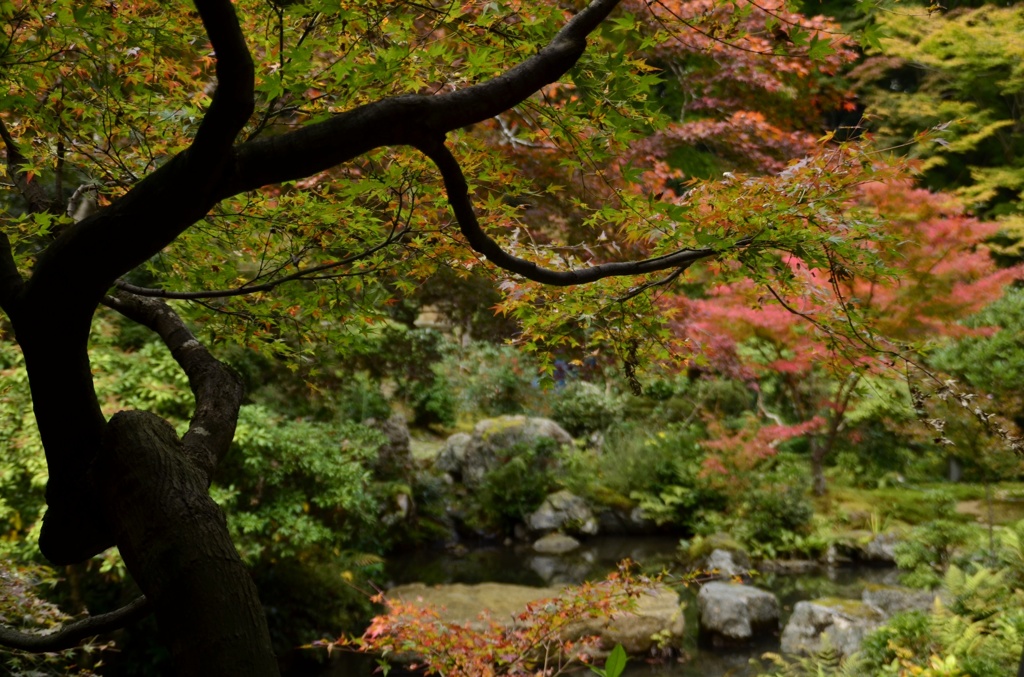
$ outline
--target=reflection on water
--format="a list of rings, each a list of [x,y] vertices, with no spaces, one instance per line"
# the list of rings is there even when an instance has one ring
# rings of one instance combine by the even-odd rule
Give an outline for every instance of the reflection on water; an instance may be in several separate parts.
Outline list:
[[[620,537],[591,538],[577,551],[561,556],[536,554],[529,545],[475,547],[456,553],[445,550],[420,551],[396,558],[388,563],[386,587],[416,581],[432,584],[495,582],[535,586],[579,583],[589,579],[602,578],[622,560],[628,558],[640,563],[648,571],[673,570],[677,539],[665,537],[624,538]],[[680,592],[684,600],[688,639],[679,662],[648,664],[633,658],[625,674],[629,677],[753,677],[765,666],[758,658],[766,651],[779,651],[778,638],[747,649],[712,650],[696,646],[696,589],[682,588]],[[782,626],[787,621],[796,602],[823,597],[859,598],[866,583],[896,583],[894,569],[862,567],[845,567],[795,575],[767,574],[756,576],[750,583],[776,594],[780,603]],[[364,663],[358,667],[347,663],[321,675],[370,675],[372,664]]]
[[[565,555],[545,555],[534,552],[529,544],[480,546],[457,554],[443,549],[412,553],[398,557],[388,563],[389,586],[411,582],[434,584],[493,582],[537,586],[580,583],[585,580],[604,577],[608,572],[614,571],[618,563],[627,558],[643,564],[648,570],[671,566],[678,539],[666,537],[634,538],[601,537],[588,540],[581,548]]]

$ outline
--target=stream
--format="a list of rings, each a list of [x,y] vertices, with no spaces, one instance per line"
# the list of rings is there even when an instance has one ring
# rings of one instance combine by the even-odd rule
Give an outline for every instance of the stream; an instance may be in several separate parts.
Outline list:
[[[649,570],[673,569],[678,538],[664,537],[609,537],[590,538],[581,548],[567,555],[538,555],[528,544],[480,546],[459,553],[437,550],[409,553],[388,564],[388,586],[418,581],[429,584],[497,582],[540,587],[555,584],[574,584],[603,577],[615,569],[618,562],[629,557]],[[685,606],[687,640],[679,662],[648,664],[633,657],[624,674],[629,677],[752,677],[761,671],[759,657],[765,652],[778,652],[778,638],[746,649],[712,650],[697,646],[696,588],[681,591]],[[750,584],[777,594],[781,610],[780,627],[784,627],[796,602],[823,597],[843,597],[859,599],[866,583],[896,584],[896,569],[859,566],[837,568],[822,568],[810,573],[757,575]],[[371,674],[370,664],[358,668],[345,660],[346,666],[336,664],[320,677]]]

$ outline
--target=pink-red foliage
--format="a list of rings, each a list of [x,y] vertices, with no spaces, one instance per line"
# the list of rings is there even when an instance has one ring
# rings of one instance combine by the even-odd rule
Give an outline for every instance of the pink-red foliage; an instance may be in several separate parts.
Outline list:
[[[386,605],[386,613],[376,617],[360,639],[343,637],[327,646],[378,654],[386,659],[402,653],[429,674],[441,674],[447,677],[554,676],[591,661],[600,647],[600,638],[589,636],[579,637],[575,628],[581,619],[609,618],[633,610],[638,597],[651,591],[657,581],[631,572],[632,563],[626,561],[603,581],[567,587],[560,596],[531,603],[509,623],[507,618],[500,622],[485,614],[472,623],[458,623],[445,620],[440,612],[421,603],[398,600],[382,595],[375,600]]]

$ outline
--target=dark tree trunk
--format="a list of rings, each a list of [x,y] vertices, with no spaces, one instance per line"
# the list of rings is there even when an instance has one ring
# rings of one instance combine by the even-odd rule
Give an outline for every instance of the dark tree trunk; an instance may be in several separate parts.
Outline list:
[[[812,441],[811,452],[812,490],[815,496],[824,496],[827,492],[827,484],[824,469],[824,460],[827,454],[829,447],[819,442]]]
[[[184,455],[182,443],[169,423],[147,412],[131,411],[118,413],[108,422],[95,474],[106,512],[126,566],[154,608],[163,641],[171,650],[175,672],[180,675],[276,675],[278,671],[258,594],[232,543],[221,511],[209,496],[206,478]]]

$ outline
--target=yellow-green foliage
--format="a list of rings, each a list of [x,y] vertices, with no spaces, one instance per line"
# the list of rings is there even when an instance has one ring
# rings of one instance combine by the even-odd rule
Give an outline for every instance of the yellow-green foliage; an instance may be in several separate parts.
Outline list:
[[[917,611],[898,614],[867,638],[860,653],[865,666],[863,674],[882,675],[920,675],[924,677],[952,677],[962,675],[977,677],[1000,677],[1011,673],[1016,667],[1024,632],[1024,613],[1021,608],[1021,591],[1012,587],[1007,571],[978,568],[971,573],[952,565],[943,578],[943,595],[938,597],[929,616]]]
[[[1024,188],[1024,168],[1020,161],[1022,123],[1020,106],[1024,83],[1024,5],[1009,7],[984,6],[975,10],[926,15],[924,11],[879,14],[876,18],[882,33],[881,53],[876,49],[854,75],[861,82],[861,92],[879,142],[885,146],[911,145],[911,153],[921,158],[926,177],[941,188],[956,188],[969,204],[1000,214],[1019,209],[1013,206]],[[937,127],[942,128],[924,137],[915,135]]]
[[[763,673],[763,677],[850,677],[864,675],[861,659],[856,655],[849,657],[845,657],[832,645],[827,634],[823,638],[821,649],[813,655],[807,656],[784,656],[774,653],[767,653],[762,657],[773,663],[774,670],[768,673]]]

